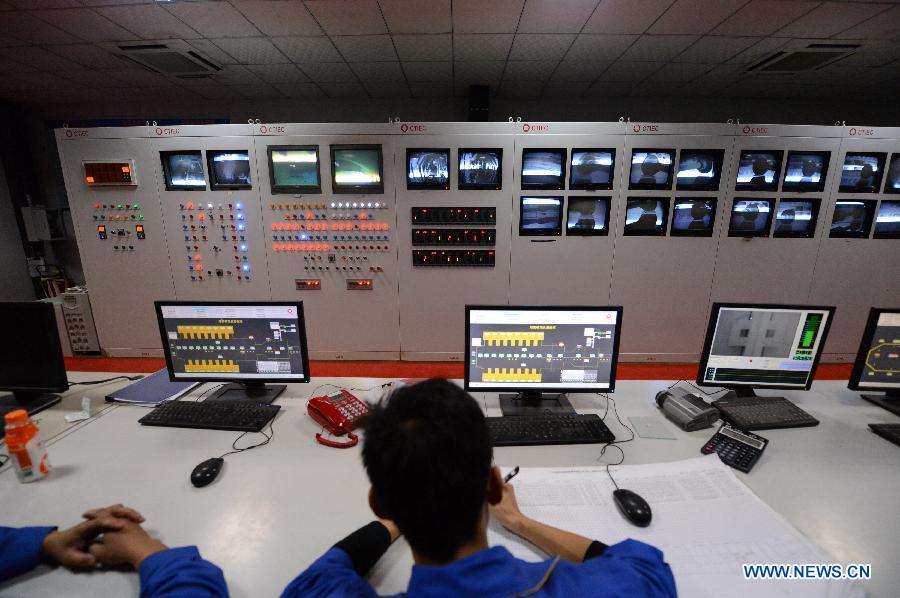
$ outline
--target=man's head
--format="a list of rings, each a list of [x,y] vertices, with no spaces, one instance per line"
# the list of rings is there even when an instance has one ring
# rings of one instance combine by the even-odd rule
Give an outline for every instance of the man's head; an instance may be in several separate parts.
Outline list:
[[[492,479],[492,449],[489,434],[482,411],[477,402],[462,389],[444,379],[431,379],[396,391],[385,403],[374,407],[367,418],[362,457],[373,488],[369,501],[377,516],[395,521],[414,551],[433,561],[449,561],[460,547],[476,537],[487,504],[499,502],[503,485]]]

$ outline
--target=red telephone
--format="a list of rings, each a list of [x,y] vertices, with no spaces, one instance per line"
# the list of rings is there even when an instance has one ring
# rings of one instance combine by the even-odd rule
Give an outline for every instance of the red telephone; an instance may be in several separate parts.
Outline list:
[[[310,399],[307,406],[309,415],[331,433],[338,436],[347,435],[349,439],[347,442],[338,442],[324,438],[320,433],[315,434],[317,441],[326,446],[337,448],[348,448],[354,446],[358,443],[358,437],[350,431],[358,426],[362,418],[368,414],[368,406],[346,390],[340,390],[326,395]]]

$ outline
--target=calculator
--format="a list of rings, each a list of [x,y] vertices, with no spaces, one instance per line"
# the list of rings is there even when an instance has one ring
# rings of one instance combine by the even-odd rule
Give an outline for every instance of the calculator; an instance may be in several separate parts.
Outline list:
[[[725,464],[745,473],[749,472],[760,457],[768,443],[767,439],[752,433],[741,430],[729,424],[725,423],[701,449],[701,453],[706,454],[716,452]]]

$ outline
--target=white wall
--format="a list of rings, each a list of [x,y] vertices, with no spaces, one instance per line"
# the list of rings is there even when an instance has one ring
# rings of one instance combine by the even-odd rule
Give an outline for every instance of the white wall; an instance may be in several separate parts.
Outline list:
[[[24,250],[16,222],[15,214],[10,195],[3,167],[0,163],[0,300],[34,300],[34,290],[28,273]]]

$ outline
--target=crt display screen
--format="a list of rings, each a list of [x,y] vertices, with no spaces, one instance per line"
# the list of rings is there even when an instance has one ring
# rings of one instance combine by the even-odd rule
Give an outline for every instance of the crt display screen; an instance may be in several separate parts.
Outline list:
[[[817,206],[815,202],[802,200],[781,200],[778,204],[775,216],[774,236],[812,236],[816,224]]]
[[[667,189],[671,187],[671,177],[673,166],[673,158],[674,152],[670,150],[634,150],[632,154],[632,161],[630,177],[630,189]]]
[[[777,187],[782,153],[773,151],[746,150],[741,152],[736,179],[736,189],[750,189],[773,190]]]
[[[875,205],[875,201],[848,200],[836,202],[830,229],[830,237],[867,237],[870,229]]]
[[[201,153],[197,151],[188,153],[169,153],[164,156],[168,186],[174,188],[206,188],[206,182]]]
[[[337,187],[352,188],[381,188],[382,183],[381,172],[381,153],[380,148],[360,147],[358,148],[333,148],[333,172],[334,182]]]
[[[882,178],[885,154],[871,154],[847,153],[842,169],[840,187],[840,191],[847,192],[877,192]]]
[[[900,237],[900,201],[882,201],[877,215],[875,221],[874,238],[895,238]]]
[[[813,190],[820,191],[824,189],[825,173],[829,154],[825,152],[789,152],[785,172],[782,190],[786,191],[795,190]]]
[[[251,183],[251,177],[250,164],[248,152],[244,151],[225,151],[221,152],[212,152],[212,164],[213,170],[212,175],[213,181],[216,185],[227,186],[249,186]]]
[[[676,184],[678,189],[718,190],[723,154],[722,150],[682,150],[676,176]]]
[[[419,187],[424,188],[446,188],[449,181],[449,150],[409,150],[407,161],[407,179],[408,187],[413,188]]]
[[[729,234],[737,236],[767,235],[771,218],[772,201],[767,199],[736,199],[733,204]]]
[[[644,198],[640,199],[628,199],[626,206],[625,235],[664,235],[666,226],[668,206],[668,200],[656,198]]]
[[[459,188],[470,188],[499,189],[502,163],[502,152],[498,150],[485,149],[481,150],[467,150],[459,149]]]
[[[715,217],[716,199],[678,199],[675,203],[673,212],[672,229],[672,234],[695,234],[699,236],[705,236],[712,233]]]
[[[584,198],[570,197],[568,201],[567,224],[567,235],[580,235],[604,234],[608,229],[609,198]]]
[[[521,197],[521,206],[520,235],[559,235],[561,231],[562,197]]]
[[[891,156],[891,160],[887,175],[887,180],[885,184],[884,191],[886,193],[900,193],[900,154],[894,154]]]
[[[318,152],[314,149],[272,149],[271,154],[273,178],[273,185],[279,187],[296,187],[317,188],[321,187],[318,164]]]
[[[522,156],[522,182],[523,188],[540,188],[561,189],[564,181],[564,159],[565,150],[545,149],[523,149]]]
[[[607,150],[582,150],[574,149],[572,153],[570,179],[570,189],[611,189],[614,163],[614,152]]]

